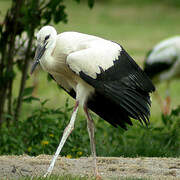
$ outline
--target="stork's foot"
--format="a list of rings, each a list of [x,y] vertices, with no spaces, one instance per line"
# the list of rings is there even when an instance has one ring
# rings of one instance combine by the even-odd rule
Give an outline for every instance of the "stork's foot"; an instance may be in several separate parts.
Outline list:
[[[45,178],[51,175],[47,172],[46,172],[43,177]]]
[[[44,175],[43,177],[47,177],[50,176],[53,170],[54,166],[56,160],[58,155],[59,155],[59,151],[58,154],[56,150],[56,153],[53,157],[51,161],[51,163],[47,170],[47,171]],[[57,148],[57,150],[58,150],[58,149]]]
[[[98,180],[102,180],[102,177],[101,177],[97,168],[96,166],[95,168],[95,179]]]
[[[94,171],[95,177],[96,180],[102,180],[102,178],[99,173],[97,164],[97,160],[95,156],[94,158],[94,161],[95,167]]]
[[[44,175],[43,177],[45,178],[46,177],[50,176],[52,172],[52,169],[54,168],[50,167],[49,167],[47,171]]]
[[[166,108],[165,108],[163,112],[163,113],[165,116],[170,114],[170,110]]]
[[[96,174],[96,178],[95,176],[96,180],[102,180],[102,177],[98,174],[97,176]]]

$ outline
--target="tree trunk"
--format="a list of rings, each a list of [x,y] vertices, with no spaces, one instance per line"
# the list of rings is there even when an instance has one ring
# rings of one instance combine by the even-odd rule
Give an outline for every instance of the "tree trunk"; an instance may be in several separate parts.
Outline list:
[[[3,120],[3,115],[5,104],[6,97],[7,93],[8,87],[11,87],[11,83],[13,83],[13,77],[11,76],[13,73],[13,60],[15,43],[15,39],[17,32],[18,22],[20,14],[21,7],[23,2],[23,0],[15,0],[17,1],[13,1],[12,7],[10,12],[7,15],[5,21],[5,32],[1,35],[6,34],[7,36],[6,43],[4,49],[5,47],[4,57],[3,55],[1,64],[3,61],[2,67],[3,67],[1,72],[6,71],[5,76],[7,75],[8,76],[10,75],[10,77],[4,77],[7,81],[6,83],[3,83],[3,87],[1,89],[1,93],[0,100],[1,98],[0,105],[0,125],[2,124]],[[7,22],[9,22],[9,21],[14,23],[9,25]],[[9,44],[9,48],[7,48],[8,46]],[[9,42],[9,43],[7,42],[8,40]],[[13,22],[12,20],[13,18]],[[4,76],[4,74],[2,75]]]

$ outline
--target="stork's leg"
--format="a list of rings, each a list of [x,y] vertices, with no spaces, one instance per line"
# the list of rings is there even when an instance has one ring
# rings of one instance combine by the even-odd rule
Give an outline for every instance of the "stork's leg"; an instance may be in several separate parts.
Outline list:
[[[91,152],[93,157],[94,163],[94,167],[95,167],[94,171],[95,173],[96,179],[101,179],[100,175],[99,174],[97,166],[96,151],[95,141],[94,134],[94,128],[95,130],[94,126],[94,122],[89,113],[86,105],[84,105],[84,110],[87,120],[87,127],[89,135],[90,140]]]
[[[166,92],[166,96],[164,108],[164,114],[166,115],[170,114],[171,98],[170,99],[169,86],[169,80],[167,83]]]
[[[79,103],[77,100],[72,114],[71,119],[67,127],[65,128],[62,138],[58,147],[55,154],[52,159],[51,163],[45,175],[43,176],[46,177],[48,175],[50,175],[53,169],[55,162],[58,157],[59,153],[60,153],[63,146],[66,141],[66,140],[74,128],[74,125],[76,117],[78,110]]]
[[[159,105],[160,105],[161,111],[164,112],[164,106],[163,101],[161,97],[157,91],[157,89],[154,93],[155,96],[157,100]]]

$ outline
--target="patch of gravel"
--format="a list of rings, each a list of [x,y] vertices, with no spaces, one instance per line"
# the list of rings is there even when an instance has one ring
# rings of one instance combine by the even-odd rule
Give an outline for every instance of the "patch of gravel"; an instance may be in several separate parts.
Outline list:
[[[107,179],[118,179],[127,177],[146,178],[154,180],[180,180],[180,158],[134,158],[112,157],[98,157],[97,159],[99,172],[102,178],[106,180]],[[41,155],[36,157],[32,157],[25,155],[20,156],[0,156],[0,179],[17,179],[23,176],[31,176],[29,177],[38,176],[42,176],[46,171],[50,163],[52,156],[46,155]],[[60,175],[64,175],[69,174],[77,176],[86,176],[90,177],[93,176],[93,158],[89,157],[84,157],[77,159],[70,159],[63,157],[59,157],[54,167],[53,174]]]

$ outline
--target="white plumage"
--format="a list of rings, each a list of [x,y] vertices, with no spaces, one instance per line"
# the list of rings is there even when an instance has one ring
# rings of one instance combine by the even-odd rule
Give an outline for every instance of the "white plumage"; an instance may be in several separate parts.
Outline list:
[[[178,78],[180,78],[180,36],[176,36],[162,41],[156,45],[154,47],[148,54],[145,60],[144,70],[148,76],[152,79],[154,83],[159,83],[165,81],[166,81],[167,85],[166,95],[167,95],[165,107],[164,106],[161,99],[159,95],[158,96],[162,111],[167,115],[170,111],[170,105],[169,88],[169,84],[171,80]]]
[[[131,117],[147,124],[149,120],[150,111],[149,108],[151,103],[149,93],[155,90],[151,81],[135,62],[120,45],[114,42],[90,35],[74,32],[65,32],[58,35],[54,28],[50,26],[45,26],[38,32],[37,37],[38,43],[35,55],[35,61],[32,67],[31,73],[33,72],[38,63],[40,63],[44,70],[48,72],[57,83],[76,100],[75,106],[71,118],[70,122],[64,131],[62,138],[48,170],[45,176],[51,173],[53,169],[56,160],[67,138],[73,129],[79,105],[83,107],[87,120],[87,126],[89,134],[92,154],[94,158],[96,176],[98,176],[98,172],[96,162],[96,153],[94,135],[94,124],[88,110],[90,109],[115,127],[120,126],[125,129],[127,129],[126,124],[132,125],[130,118]]]

